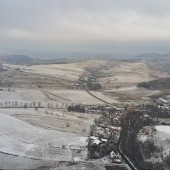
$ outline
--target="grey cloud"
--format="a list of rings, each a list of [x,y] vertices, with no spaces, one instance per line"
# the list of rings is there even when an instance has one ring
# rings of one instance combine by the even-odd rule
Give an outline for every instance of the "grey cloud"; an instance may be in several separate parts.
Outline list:
[[[166,0],[144,0],[140,1],[134,0],[0,0],[0,42],[1,50],[27,50],[36,49],[40,50],[73,51],[105,52],[128,53],[138,52],[142,50],[152,51],[162,51],[163,48],[166,52],[170,39],[170,9],[169,11],[170,1]]]

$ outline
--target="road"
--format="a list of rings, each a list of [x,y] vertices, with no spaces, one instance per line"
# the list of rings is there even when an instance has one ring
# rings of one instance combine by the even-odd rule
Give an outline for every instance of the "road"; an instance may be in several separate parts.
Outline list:
[[[118,144],[117,148],[119,153],[122,157],[126,163],[131,169],[132,170],[137,170],[137,169],[133,164],[122,151],[120,146],[121,142],[121,135],[118,142]],[[90,92],[86,86],[84,86],[84,88],[87,92],[88,93],[92,96],[101,101],[107,104],[112,105],[112,104],[107,102],[102,99],[101,99]]]

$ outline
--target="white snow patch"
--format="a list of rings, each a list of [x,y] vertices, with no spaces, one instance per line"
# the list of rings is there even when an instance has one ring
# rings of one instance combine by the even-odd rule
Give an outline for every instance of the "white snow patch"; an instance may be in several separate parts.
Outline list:
[[[1,119],[0,128],[0,151],[6,153],[30,158],[43,159],[63,161],[72,161],[72,154],[70,149],[68,149],[68,146],[76,141],[76,139],[80,139],[82,145],[86,145],[83,143],[85,139],[82,139],[80,135],[71,133],[55,131],[51,130],[43,130],[41,129],[28,124],[11,116],[0,113],[0,121]],[[62,149],[62,146],[65,146],[65,149]]]
[[[166,126],[160,125],[155,127],[157,131],[164,132],[164,133],[168,133],[170,136],[170,126]]]

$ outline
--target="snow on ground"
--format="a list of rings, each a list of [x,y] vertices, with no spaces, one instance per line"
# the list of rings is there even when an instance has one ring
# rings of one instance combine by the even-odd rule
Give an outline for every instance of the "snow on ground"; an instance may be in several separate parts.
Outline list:
[[[99,104],[103,104],[103,102],[95,98],[89,94],[85,91],[81,90],[60,90],[56,91],[52,91],[50,92],[54,94],[57,96],[53,96],[54,98],[55,99],[59,101],[69,101],[73,103],[77,103],[78,105],[78,103],[91,105]],[[104,96],[103,94],[102,97]]]
[[[156,94],[158,94],[161,92],[158,90],[151,90],[143,88],[139,88],[135,86],[137,85],[134,85],[130,86],[132,85],[124,87],[117,88],[113,88],[110,90],[104,90],[107,92],[114,92],[122,94],[131,95],[133,94],[133,96],[146,96],[144,97],[149,96]]]
[[[151,141],[154,145],[158,150],[158,151],[153,152],[151,158],[147,160],[150,161],[157,162],[161,162],[169,155],[170,151],[170,126],[159,125],[155,126],[147,126],[140,130],[140,132],[138,134],[138,141],[145,143],[146,147]]]
[[[86,162],[88,163],[83,163],[81,164],[68,166],[64,165],[62,165],[58,167],[53,169],[54,170],[106,170],[104,166],[105,165],[93,163],[91,162]]]
[[[57,77],[65,79],[74,80],[78,79],[80,74],[81,74],[85,71],[82,69],[74,66],[70,67],[72,66],[69,64],[51,64],[47,65],[36,65],[29,67],[30,72],[35,73],[51,76]]]
[[[143,88],[139,88],[135,86],[137,85],[127,85],[129,86],[124,86],[117,88],[112,88],[108,90],[105,90],[104,93],[109,96],[109,95],[114,97],[112,98],[115,99],[120,102],[120,101],[124,101],[124,99],[126,99],[126,103],[129,104],[133,103],[134,104],[148,104],[152,103],[152,99],[151,101],[150,96],[155,95],[161,94],[159,90],[152,90]]]
[[[152,128],[150,126],[146,126],[140,130],[138,134],[138,140],[142,142],[145,142],[149,139],[151,139]]]
[[[156,133],[154,137],[155,143],[159,148],[160,145],[163,149],[163,153],[166,155],[168,155],[170,152],[170,126],[166,126],[160,125],[155,127],[156,131]]]
[[[0,128],[0,152],[17,155],[23,157],[35,159],[51,160],[60,161],[72,161],[72,152],[69,148],[68,150],[70,144],[72,143],[76,143],[77,140],[80,141],[79,144],[82,147],[86,145],[84,142],[86,140],[81,140],[82,136],[74,133],[61,132],[57,131],[49,130],[43,130],[26,123],[11,116],[0,113],[0,121],[1,119]]]
[[[140,82],[148,81],[164,77],[168,76],[167,75],[167,73],[156,70],[150,70],[146,64],[142,62],[134,62],[136,63],[128,62],[121,62],[111,67],[110,67],[106,70],[101,70],[108,76],[100,78],[100,81],[101,85],[107,89],[113,88],[117,86],[117,85],[121,87],[132,85],[134,85]]]
[[[104,95],[102,92],[90,91],[92,94],[101,99],[109,103],[118,103],[118,101],[116,100],[116,96],[115,98],[108,96]]]
[[[52,64],[40,65],[26,66],[20,66],[18,65],[16,66],[22,69],[24,68],[24,71],[27,72],[35,73],[40,74],[57,77],[64,79],[72,80],[76,80],[80,77],[78,76],[82,74],[85,72],[85,68],[88,67],[96,68],[99,67],[107,62],[106,60],[86,60],[88,61],[74,62],[76,63],[62,64]],[[9,66],[13,68],[17,67],[14,65]]]
[[[41,108],[41,109],[36,110],[32,108],[27,109],[21,108],[0,108],[0,113],[1,113],[13,116],[16,115],[21,115],[19,114],[24,115],[22,114],[27,115],[29,115],[31,118],[31,116],[36,114],[39,115],[44,115],[45,113],[44,109]]]
[[[6,169],[15,170],[24,170],[29,169],[27,170],[34,169],[38,169],[39,167],[52,166],[56,163],[54,161],[46,160],[40,160],[38,159],[36,160],[20,156],[12,155],[8,155],[4,153],[0,153],[0,169],[4,169],[8,170]]]
[[[21,101],[26,102],[30,101],[28,102],[39,101],[44,101],[46,100],[46,96],[40,91],[39,90],[25,89],[12,89],[11,91],[3,90],[5,91],[0,91],[0,102],[11,101],[19,101],[17,102]]]
[[[7,88],[6,90],[4,87],[3,91],[0,91],[0,108],[1,106],[4,107],[23,107],[25,103],[26,105],[27,103],[27,107],[33,107],[35,102],[35,106],[38,106],[39,104],[44,107],[49,107],[48,104],[50,104],[50,106],[54,108],[59,107],[59,108],[64,107],[65,109],[66,105],[66,104],[70,103],[70,102],[66,100],[62,101],[58,100],[52,100],[42,91],[41,90],[25,89],[11,88],[9,92]]]
[[[95,118],[99,117],[99,115],[93,114],[91,115],[84,113],[66,112],[68,111],[56,110],[46,109],[42,108],[37,110],[33,109],[15,108],[0,108],[0,112],[1,112],[5,114],[10,115],[14,117],[24,121],[28,123],[37,127],[40,127],[44,129],[50,129],[58,131],[67,132],[71,132],[80,134],[85,135],[89,135],[90,131],[90,125],[92,125]]]
[[[169,148],[170,146],[170,126],[159,125],[154,127],[146,126],[142,129],[140,131],[138,135],[138,138],[139,140],[144,142],[148,140],[149,139],[153,139],[156,145],[157,144],[161,144],[161,142],[169,142]]]
[[[155,127],[158,132],[160,132],[167,133],[167,134],[170,138],[170,126],[166,126],[160,125]]]

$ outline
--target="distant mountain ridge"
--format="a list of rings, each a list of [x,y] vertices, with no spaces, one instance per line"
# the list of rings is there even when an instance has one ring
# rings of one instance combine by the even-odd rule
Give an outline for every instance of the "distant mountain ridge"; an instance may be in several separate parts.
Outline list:
[[[26,55],[4,55],[0,56],[0,61],[12,64],[32,64],[34,60],[34,59]]]
[[[163,60],[170,61],[170,53],[162,54],[163,55],[156,53],[144,53],[139,55],[135,58],[146,60],[161,60],[162,61]]]
[[[4,53],[0,53],[0,61],[11,64],[65,64],[67,63],[81,61],[93,58],[97,58],[101,59],[102,57],[80,57],[82,56],[77,57],[73,57],[69,58],[65,57],[62,58],[62,57],[54,59],[34,59],[31,57],[26,55],[16,54]],[[144,53],[134,57],[133,58],[133,59],[138,60],[143,60],[147,62],[148,61],[153,61],[170,62],[170,53],[165,54],[153,53]],[[105,59],[112,59],[106,57]],[[121,60],[122,58],[118,59]],[[115,58],[111,58],[113,59]],[[128,59],[129,61],[129,58]]]

